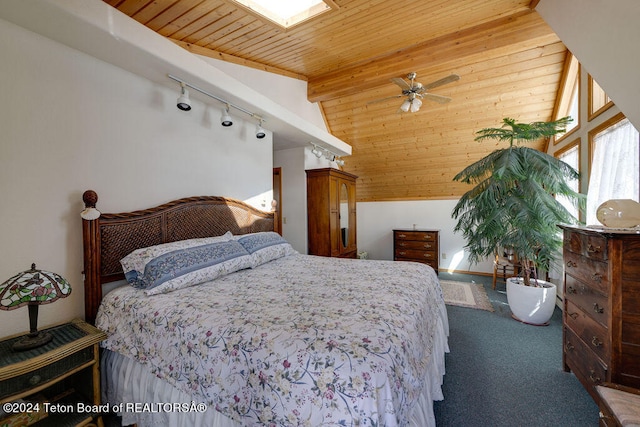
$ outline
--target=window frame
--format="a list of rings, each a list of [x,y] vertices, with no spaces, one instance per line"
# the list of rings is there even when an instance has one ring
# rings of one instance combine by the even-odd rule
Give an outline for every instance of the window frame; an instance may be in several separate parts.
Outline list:
[[[577,169],[580,174],[578,181],[578,192],[582,192],[583,175],[581,166],[582,160],[582,151],[581,138],[577,137],[576,139],[566,144],[566,145],[554,152],[554,157],[558,159],[565,153],[577,147],[578,161],[577,163],[578,165]],[[580,221],[584,221],[585,212],[581,208],[578,212],[578,218]]]
[[[588,121],[591,121],[607,110],[614,105],[613,101],[592,76],[588,73]],[[597,85],[599,89],[603,92],[607,100],[603,105],[596,109],[594,109],[594,92],[595,88],[594,85]]]
[[[576,126],[569,131],[559,136],[553,136],[553,145],[557,145],[564,141],[579,130],[581,125],[580,119],[582,107],[581,72],[581,65],[575,56],[571,52],[567,52],[567,56],[565,63],[558,93],[559,95],[556,99],[556,104],[554,108],[554,121],[566,116],[571,104],[572,95],[575,87],[577,89],[578,117],[573,119],[578,121]]]
[[[238,6],[265,23],[277,26],[285,32],[307,21],[315,18],[325,13],[337,10],[341,7],[333,0],[319,0],[322,2],[298,14],[285,19],[264,8],[260,5],[251,0],[231,0],[232,3]]]

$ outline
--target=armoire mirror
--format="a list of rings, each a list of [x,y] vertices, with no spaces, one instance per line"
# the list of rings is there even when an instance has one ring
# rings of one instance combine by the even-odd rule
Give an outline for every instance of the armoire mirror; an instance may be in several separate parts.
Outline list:
[[[347,186],[345,183],[342,183],[340,187],[340,197],[339,201],[340,207],[340,218],[341,240],[343,247],[347,247],[348,243],[349,235],[349,198]]]

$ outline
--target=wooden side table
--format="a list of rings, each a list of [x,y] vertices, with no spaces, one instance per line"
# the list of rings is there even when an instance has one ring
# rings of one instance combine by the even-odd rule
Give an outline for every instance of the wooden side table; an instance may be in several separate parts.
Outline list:
[[[0,424],[23,425],[53,426],[74,426],[103,425],[101,407],[99,361],[99,343],[107,337],[105,333],[77,318],[71,322],[45,329],[54,336],[51,342],[41,347],[21,352],[12,351],[12,344],[24,334],[7,337],[0,341]]]

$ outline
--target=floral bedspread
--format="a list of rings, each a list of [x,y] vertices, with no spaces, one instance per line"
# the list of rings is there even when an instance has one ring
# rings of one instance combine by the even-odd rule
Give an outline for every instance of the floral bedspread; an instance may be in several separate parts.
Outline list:
[[[430,360],[436,320],[442,313],[443,298],[437,277],[430,267],[416,263],[363,260],[349,260],[293,254],[251,269],[243,270],[203,284],[165,294],[146,296],[143,291],[127,286],[112,291],[104,298],[96,324],[109,335],[103,346],[148,365],[154,374],[244,425],[287,426],[404,426],[425,382],[426,368]]]

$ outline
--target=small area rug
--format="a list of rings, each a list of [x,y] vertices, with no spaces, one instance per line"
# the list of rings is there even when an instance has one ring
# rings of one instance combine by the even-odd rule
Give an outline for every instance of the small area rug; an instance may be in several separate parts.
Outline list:
[[[444,280],[440,280],[441,285],[443,292],[445,304],[458,306],[485,310],[490,311],[494,311],[491,302],[490,302],[483,285],[474,283]]]

